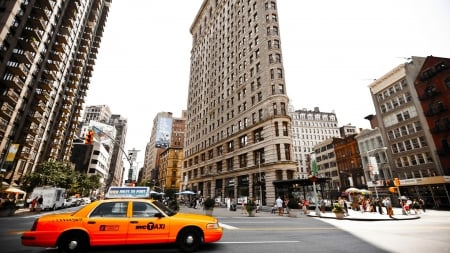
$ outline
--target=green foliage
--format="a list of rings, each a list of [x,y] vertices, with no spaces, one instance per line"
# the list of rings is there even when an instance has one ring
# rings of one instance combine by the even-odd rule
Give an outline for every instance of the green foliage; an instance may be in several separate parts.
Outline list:
[[[290,198],[288,202],[287,207],[290,209],[300,209],[300,205],[298,203],[294,198]]]
[[[256,210],[257,206],[255,202],[254,201],[249,199],[246,204],[245,207],[248,213],[252,212],[252,211]]]
[[[334,204],[333,202],[333,207],[332,212],[337,213],[341,213],[345,212],[344,209],[344,207],[342,205],[337,202],[335,202]]]
[[[76,193],[80,193],[83,196],[89,195],[91,191],[100,188],[100,175],[93,175],[88,177],[87,174],[83,173],[75,172],[71,164],[58,161],[49,160],[39,164],[34,172],[25,176],[22,184],[25,191],[30,193],[35,187],[44,186],[53,186],[67,189],[68,195],[72,195]]]
[[[215,200],[213,198],[207,197],[209,198],[206,198],[203,204],[204,205],[204,209],[209,210],[214,209],[215,204]]]

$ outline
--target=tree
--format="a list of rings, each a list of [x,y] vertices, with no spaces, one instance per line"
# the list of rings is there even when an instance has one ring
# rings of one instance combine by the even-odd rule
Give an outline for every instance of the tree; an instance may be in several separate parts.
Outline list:
[[[96,174],[88,177],[87,174],[83,173],[75,172],[71,164],[59,161],[49,160],[39,164],[34,172],[28,175],[24,176],[23,186],[25,191],[30,192],[36,187],[48,185],[67,189],[69,196],[79,192],[83,196],[90,195],[92,191],[101,187],[100,176]]]
[[[23,185],[24,189],[28,192],[31,192],[35,187],[48,185],[58,187],[65,188],[69,188],[74,184],[75,173],[71,164],[58,161],[49,160],[39,164],[34,172],[28,175],[24,176]]]

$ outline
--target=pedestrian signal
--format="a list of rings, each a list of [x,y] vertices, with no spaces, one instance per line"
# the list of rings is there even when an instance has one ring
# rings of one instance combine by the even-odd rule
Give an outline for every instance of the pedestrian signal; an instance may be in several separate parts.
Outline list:
[[[389,192],[393,193],[397,193],[397,187],[389,187]]]
[[[85,144],[93,144],[94,140],[94,132],[93,130],[89,130],[86,134],[85,139]]]
[[[394,178],[394,185],[398,187],[399,185],[400,187],[400,183],[399,178]]]

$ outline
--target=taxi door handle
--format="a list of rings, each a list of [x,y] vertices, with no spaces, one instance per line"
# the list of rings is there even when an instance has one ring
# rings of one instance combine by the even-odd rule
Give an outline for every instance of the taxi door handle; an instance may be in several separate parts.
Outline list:
[[[97,222],[93,221],[88,221],[88,224],[95,224]]]
[[[138,221],[130,221],[130,223],[134,224],[138,223]]]

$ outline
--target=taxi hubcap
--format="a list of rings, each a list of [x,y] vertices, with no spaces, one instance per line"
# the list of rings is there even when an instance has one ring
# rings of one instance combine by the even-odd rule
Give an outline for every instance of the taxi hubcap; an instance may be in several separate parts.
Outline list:
[[[78,243],[76,242],[78,241],[70,241],[68,245],[68,248],[72,250],[76,248],[77,248]]]
[[[186,242],[187,244],[191,244],[195,241],[194,240],[193,236],[190,236],[190,235],[186,237]]]

